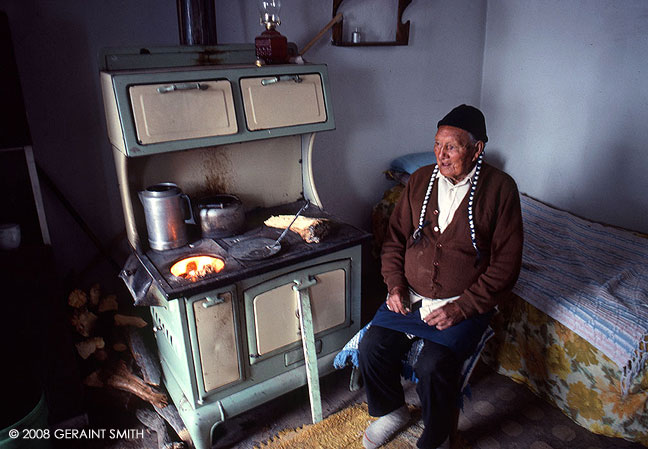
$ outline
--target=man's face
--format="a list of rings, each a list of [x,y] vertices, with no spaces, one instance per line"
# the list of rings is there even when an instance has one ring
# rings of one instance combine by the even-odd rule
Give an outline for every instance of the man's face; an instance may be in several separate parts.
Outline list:
[[[441,174],[453,180],[455,183],[463,180],[472,169],[484,147],[483,142],[479,141],[475,144],[471,144],[471,139],[469,133],[462,129],[450,126],[440,126],[435,137],[434,150],[439,168]]]

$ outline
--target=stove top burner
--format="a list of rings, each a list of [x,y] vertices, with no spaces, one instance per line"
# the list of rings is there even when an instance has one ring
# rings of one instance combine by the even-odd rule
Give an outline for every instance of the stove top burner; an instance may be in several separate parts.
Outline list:
[[[170,269],[172,275],[194,282],[210,275],[221,271],[225,266],[225,262],[221,258],[208,255],[197,255],[184,258],[172,265]]]
[[[147,251],[146,255],[158,273],[171,288],[175,288],[193,284],[197,284],[216,276],[224,271],[239,270],[242,268],[241,264],[233,258],[229,257],[226,250],[214,240],[210,239],[203,239],[176,249],[164,251]],[[190,258],[200,257],[205,256],[214,258],[221,261],[224,265],[220,270],[213,270],[207,269],[205,273],[201,276],[177,276],[172,273],[172,267],[184,260]]]
[[[297,202],[269,209],[262,209],[246,213],[246,221],[250,227],[244,234],[216,239],[201,239],[180,248],[163,251],[147,250],[143,252],[136,252],[132,266],[127,261],[128,269],[123,270],[126,278],[134,278],[124,281],[128,284],[133,284],[134,297],[139,298],[135,293],[146,287],[146,275],[129,276],[129,272],[135,272],[138,264],[143,265],[150,280],[155,282],[159,288],[160,293],[168,299],[195,294],[224,285],[267,271],[287,266],[341,249],[369,239],[370,235],[350,225],[336,222],[326,239],[318,243],[307,243],[296,232],[287,232],[281,242],[281,249],[274,254],[262,259],[249,259],[233,250],[236,246],[248,244],[253,241],[267,240],[274,244],[284,230],[266,226],[262,223],[268,216],[280,214],[294,215],[301,204]],[[188,257],[209,256],[220,259],[225,264],[221,271],[211,270],[201,277],[176,276],[171,273],[171,266]],[[323,211],[313,206],[309,210],[309,215],[321,218],[331,218]]]
[[[281,244],[272,239],[264,238],[257,238],[255,239],[249,239],[241,242],[230,249],[229,254],[240,260],[257,260],[266,259],[276,254],[281,248]]]
[[[247,246],[250,242],[262,240],[274,243],[280,234],[281,230],[264,226],[252,230],[240,235],[219,239],[202,239],[179,248],[163,251],[150,250],[145,253],[151,263],[162,279],[173,289],[190,285],[196,285],[244,270],[248,268],[253,269],[261,265],[266,266],[278,259],[282,259],[296,252],[309,252],[312,248],[296,234],[288,233],[282,241],[281,250],[271,257],[260,259],[248,258],[243,254],[238,254],[230,249],[241,246]],[[182,276],[176,276],[172,274],[171,269],[178,262],[185,259],[199,256],[209,256],[217,258],[224,262],[224,267],[219,271],[209,272],[200,277]]]

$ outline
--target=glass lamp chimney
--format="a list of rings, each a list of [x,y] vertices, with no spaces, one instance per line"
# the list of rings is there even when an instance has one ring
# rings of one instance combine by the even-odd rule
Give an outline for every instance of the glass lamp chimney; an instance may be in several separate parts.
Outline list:
[[[266,29],[270,30],[281,24],[280,16],[279,15],[281,7],[281,0],[258,0],[258,5],[260,16],[260,22],[265,25]]]

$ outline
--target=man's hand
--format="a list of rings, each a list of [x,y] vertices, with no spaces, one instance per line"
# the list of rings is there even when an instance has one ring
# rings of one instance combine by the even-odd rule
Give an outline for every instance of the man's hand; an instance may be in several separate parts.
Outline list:
[[[458,305],[453,302],[451,302],[442,307],[434,310],[422,319],[430,326],[435,326],[439,330],[444,330],[464,320],[463,314]]]
[[[386,303],[389,310],[398,313],[405,315],[410,312],[409,305],[409,291],[399,288],[394,288],[392,292],[388,296]]]

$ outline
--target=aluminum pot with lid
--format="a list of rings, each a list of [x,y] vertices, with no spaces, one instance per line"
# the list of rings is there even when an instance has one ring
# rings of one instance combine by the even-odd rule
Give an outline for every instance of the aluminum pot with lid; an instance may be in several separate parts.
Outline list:
[[[244,213],[242,203],[237,196],[228,194],[219,194],[209,197],[203,198],[198,201],[196,206],[198,213],[202,235],[205,238],[220,238],[238,234],[243,229],[245,216]]]

